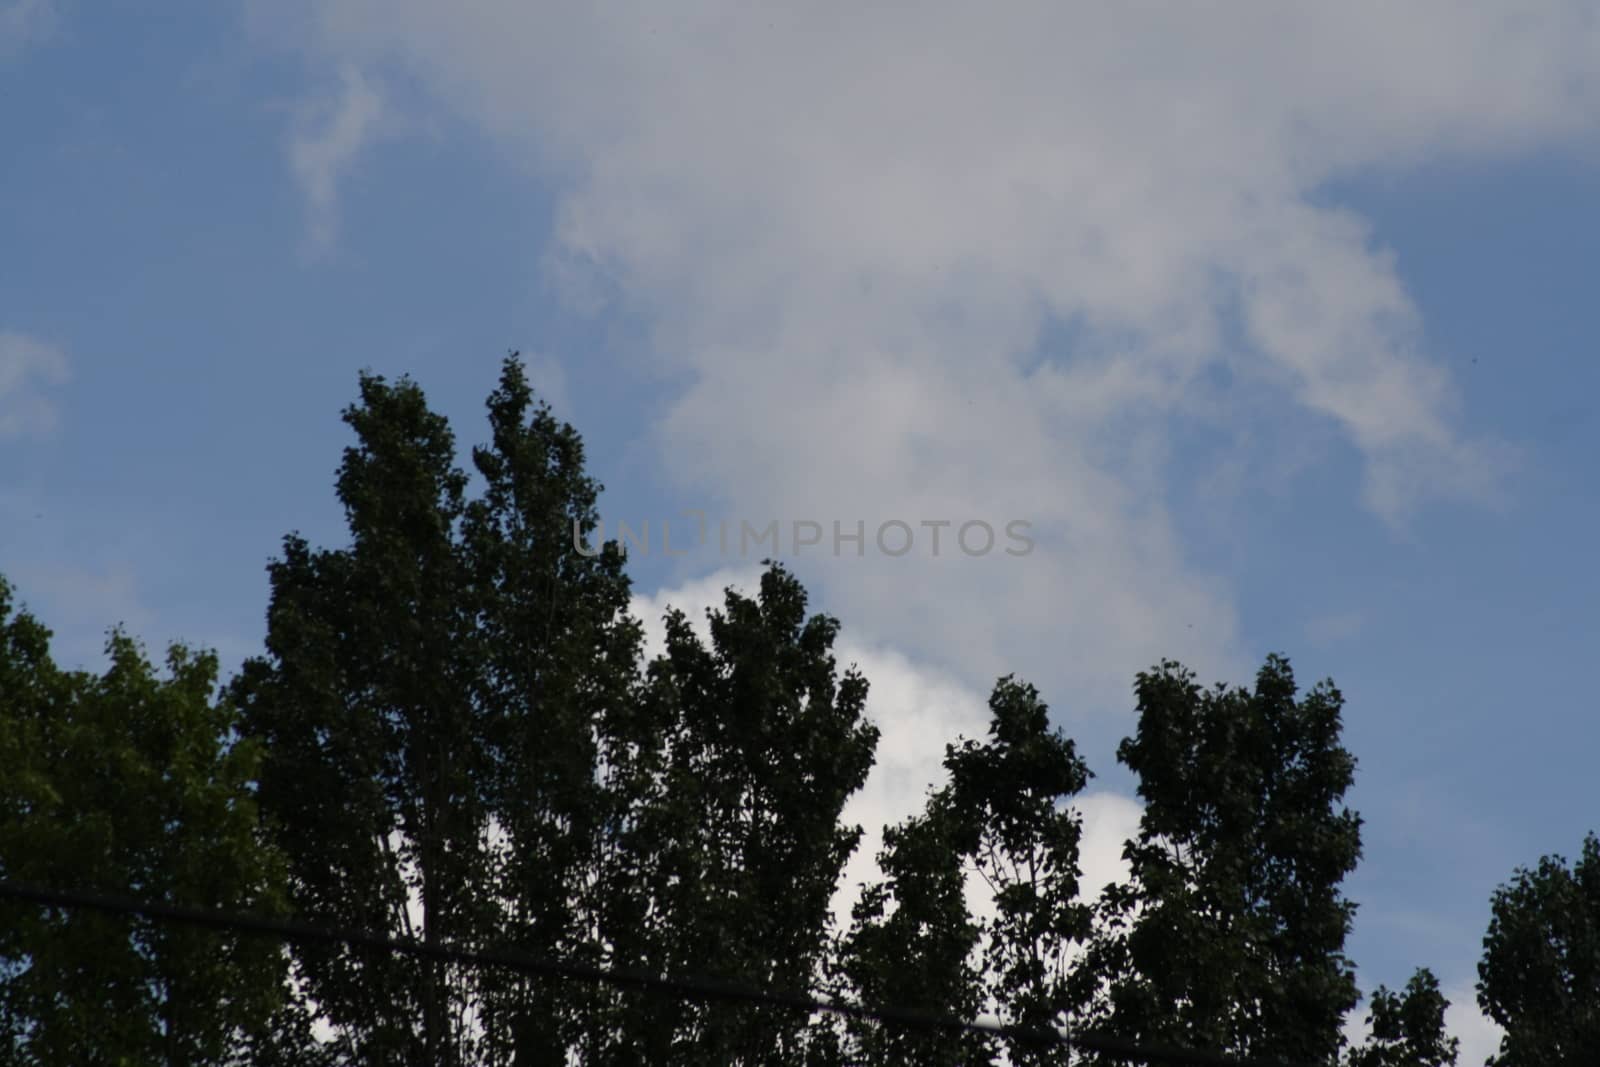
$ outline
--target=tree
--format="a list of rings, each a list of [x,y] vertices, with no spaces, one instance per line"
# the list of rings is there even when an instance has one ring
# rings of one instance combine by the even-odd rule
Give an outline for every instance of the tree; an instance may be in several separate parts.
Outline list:
[[[1341,804],[1352,779],[1356,760],[1340,745],[1342,695],[1326,681],[1299,700],[1288,660],[1272,655],[1258,673],[1254,691],[1198,688],[1191,673],[1169,661],[1137,677],[1138,732],[1120,745],[1117,758],[1139,776],[1138,794],[1146,801],[1138,836],[1123,852],[1132,869],[1129,885],[1109,888],[1100,908],[1103,924],[1086,959],[1082,992],[1086,1019],[1122,1037],[1304,1062],[1331,1062],[1342,1045],[1341,1020],[1358,1000],[1352,967],[1342,951],[1355,908],[1338,891],[1360,856],[1360,818]]]
[[[1479,1005],[1505,1032],[1493,1067],[1559,1067],[1594,1063],[1595,1050],[1600,1048],[1600,838],[1591,832],[1584,840],[1579,860],[1571,867],[1559,856],[1544,856],[1535,869],[1517,868],[1510,883],[1497,889],[1491,900],[1492,917],[1485,938],[1477,989]]]
[[[974,959],[983,931],[969,912],[966,900],[966,859],[977,848],[968,823],[954,812],[947,789],[931,796],[924,814],[884,831],[883,846],[877,857],[884,881],[864,886],[852,913],[852,927],[840,945],[834,970],[842,983],[838,991],[869,1007],[908,1010],[929,1015],[973,1019],[984,1006],[984,982]],[[877,1065],[924,1064],[933,1067],[953,1067],[993,1062],[992,1043],[975,1035],[854,1021],[848,1027],[852,1063]]]
[[[1416,971],[1401,994],[1380,986],[1372,996],[1368,1017],[1369,1037],[1361,1047],[1353,1050],[1347,1060],[1347,1067],[1453,1067],[1458,1058],[1459,1041],[1447,1035],[1444,1016],[1450,1004],[1440,991],[1437,979],[1427,968]]]
[[[708,612],[710,643],[702,644],[682,612],[667,612],[665,653],[650,665],[640,708],[658,745],[638,763],[649,771],[646,799],[622,832],[619,875],[646,888],[640,934],[625,965],[665,975],[712,975],[743,984],[792,992],[809,990],[821,974],[829,942],[830,902],[842,868],[861,832],[839,823],[844,802],[861,786],[871,765],[878,732],[863,716],[868,683],[852,668],[839,677],[831,650],[839,623],[826,615],[807,616],[805,590],[782,566],[769,565],[755,600],[728,589],[723,610]],[[799,1063],[826,1055],[827,1029],[810,1027],[804,1014],[775,1008],[667,1003],[658,998],[638,998],[626,1030],[634,1036],[629,1063]]]
[[[878,733],[865,716],[867,679],[835,662],[836,619],[810,614],[801,583],[770,560],[754,598],[728,590],[703,639],[681,612],[667,611],[664,652],[645,666],[621,550],[579,551],[599,521],[579,435],[536,400],[513,353],[487,403],[491,439],[470,453],[481,491],[456,464],[454,434],[413,382],[363,374],[336,486],[351,535],[346,548],[316,549],[292,533],[271,565],[266,649],[214,700],[215,660],[174,646],[165,682],[120,633],[104,679],[55,669],[46,630],[0,599],[0,874],[420,939],[435,946],[511,948],[573,963],[799,992],[821,989],[880,1007],[1077,1030],[1291,1061],[1337,1063],[1343,1017],[1359,1000],[1344,946],[1354,909],[1339,889],[1360,856],[1360,818],[1342,805],[1356,762],[1340,744],[1342,697],[1327,681],[1300,698],[1287,660],[1269,656],[1252,690],[1202,689],[1171,661],[1137,677],[1138,731],[1118,748],[1146,803],[1138,837],[1125,847],[1132,878],[1092,903],[1080,897],[1078,795],[1091,775],[1033,687],[1004,676],[991,692],[989,736],[946,748],[946,778],[919,815],[884,831],[880,881],[863,889],[846,931],[834,930],[829,905],[860,832],[840,815],[872,766]],[[597,984],[544,980],[322,943],[293,945],[7,906],[0,934],[0,1045],[25,1063],[105,1062],[442,1065],[992,1063],[1001,1043],[978,1036],[817,1019],[779,1008],[688,1002]],[[1509,1030],[1502,1063],[1567,1062],[1595,1044],[1597,845],[1592,836],[1576,869],[1551,860],[1497,893],[1479,998]],[[1454,1063],[1436,980],[1421,970],[1403,991],[1373,994],[1370,1037],[1346,1067]],[[1066,1063],[1067,1052],[1007,1042],[1007,1063]],[[969,881],[993,895],[982,920],[967,909]],[[311,1042],[313,1021],[332,1024],[333,1043]]]
[[[1070,739],[1050,728],[1048,710],[1034,687],[1007,677],[998,680],[990,698],[991,723],[987,742],[966,739],[946,748],[947,785],[931,797],[925,815],[887,832],[881,862],[886,881],[864,888],[841,966],[866,1003],[971,1019],[991,1004],[1010,1025],[1039,1031],[1065,1025],[1073,1005],[1069,954],[1090,932],[1091,910],[1078,899],[1080,819],[1067,802],[1084,788],[1090,775]],[[986,1040],[893,1027],[856,1026],[860,1063],[989,1063],[995,1051]],[[1014,1041],[1007,1044],[1009,1062],[1020,1065],[1058,1063],[1062,1049]],[[968,912],[964,886],[969,871],[993,897],[994,917],[979,923]]]
[[[337,485],[354,541],[348,550],[314,551],[298,536],[285,538],[283,558],[268,566],[272,589],[265,659],[247,661],[232,690],[250,731],[265,747],[260,799],[276,839],[289,858],[293,901],[300,918],[314,923],[469,944],[483,932],[489,891],[483,739],[471,672],[475,651],[466,571],[452,536],[462,512],[465,476],[452,466],[453,437],[413,384],[362,375],[362,404],[344,412],[360,443],[346,450]],[[473,1039],[468,1023],[468,978],[436,961],[421,962],[342,947],[308,944],[297,949],[310,994],[352,1058],[367,1062],[453,1064]]]
[[[133,639],[115,630],[106,645],[112,663],[102,676],[59,670],[49,656],[49,632],[25,611],[12,614],[11,587],[0,578],[0,878],[50,888],[107,893],[187,907],[269,915],[283,912],[281,862],[259,837],[253,785],[260,750],[236,737],[237,713],[215,699],[217,658],[173,644],[167,655],[168,678],[160,678]],[[6,1061],[19,1064],[224,1064],[243,1046],[268,1041],[274,1016],[284,1007],[285,958],[280,945],[266,939],[9,901],[0,906],[0,1032]]]
[[[1090,933],[1092,912],[1079,898],[1081,818],[1067,804],[1086,786],[1090,773],[1071,740],[1049,726],[1048,710],[1035,688],[1008,677],[999,680],[990,698],[990,741],[982,744],[968,739],[947,753],[951,801],[967,822],[972,867],[993,897],[995,916],[986,924],[984,966],[992,1000],[1006,1022],[1032,1031],[1066,1025],[1071,1007],[1070,954]],[[1021,1065],[1059,1062],[1060,1048],[1010,1042],[1010,1062]]]
[[[602,966],[633,954],[640,888],[615,874],[620,837],[639,801],[635,754],[653,744],[636,712],[642,630],[627,613],[630,591],[622,554],[613,543],[595,553],[575,551],[574,538],[587,538],[597,525],[598,484],[585,474],[583,445],[577,433],[534,399],[520,363],[512,359],[488,403],[492,442],[472,452],[485,489],[465,508],[461,547],[468,564],[478,660],[474,669],[490,771],[485,783],[495,834],[495,938],[538,955]],[[484,974],[485,1051],[490,1062],[557,1063],[570,1048],[588,1062],[604,1062],[615,1046],[620,998],[603,987]]]
[[[640,626],[626,615],[629,592],[620,551],[579,552],[573,541],[594,529],[597,486],[583,473],[581,441],[533,398],[514,355],[489,401],[492,441],[472,454],[485,490],[469,502],[450,431],[414,383],[362,375],[361,402],[344,413],[359,442],[346,452],[337,486],[353,537],[349,549],[315,551],[293,535],[272,567],[267,658],[249,661],[233,689],[251,730],[267,747],[260,794],[269,822],[289,857],[294,901],[304,919],[459,944],[510,944],[540,956],[665,973],[715,973],[788,989],[805,989],[821,965],[832,885],[859,832],[837,825],[840,808],[870,767],[876,732],[862,720],[865,680],[835,674],[832,619],[805,616],[805,591],[780,567],[767,571],[758,601],[731,594],[705,648],[680,615],[669,616],[667,653],[639,678]],[[311,946],[299,954],[316,1008],[335,1025],[350,1059],[426,1063],[666,1060],[662,1056],[759,1058],[806,1044],[805,1020],[783,1012],[691,1008],[604,990]]]
[[[510,944],[540,955],[600,962],[595,912],[603,836],[617,809],[605,789],[610,726],[627,723],[637,672],[639,626],[625,615],[629,589],[616,548],[592,556],[573,550],[574,529],[592,530],[597,486],[583,474],[581,441],[533,398],[518,357],[511,355],[488,402],[492,441],[472,452],[484,493],[469,502],[466,475],[454,466],[454,435],[414,382],[362,375],[361,402],[344,413],[359,442],[346,451],[336,484],[353,540],[346,549],[315,551],[293,534],[270,569],[267,658],[249,661],[233,687],[251,732],[267,746],[260,794],[269,822],[289,857],[294,902],[305,920],[469,947]],[[352,1060],[406,1063],[551,1062],[584,1034],[604,1033],[605,998],[594,990],[324,946],[299,951],[311,996]]]

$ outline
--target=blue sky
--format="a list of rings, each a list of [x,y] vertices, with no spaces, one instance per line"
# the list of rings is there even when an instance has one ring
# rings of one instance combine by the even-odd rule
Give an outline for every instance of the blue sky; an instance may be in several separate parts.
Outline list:
[[[1127,826],[1131,784],[1113,765],[1133,672],[1171,654],[1212,680],[1245,682],[1267,651],[1288,653],[1305,683],[1331,675],[1345,693],[1367,856],[1349,889],[1362,906],[1352,948],[1368,987],[1429,964],[1459,1001],[1471,985],[1493,886],[1548,851],[1569,854],[1599,821],[1590,765],[1600,737],[1586,684],[1596,648],[1595,336],[1600,38],[1579,4],[1520,21],[1491,4],[1443,26],[1442,6],[1275,15],[1247,6],[1188,24],[1137,6],[1112,21],[1022,6],[995,25],[953,8],[908,27],[874,14],[840,29],[792,12],[769,23],[694,3],[678,17],[559,15],[489,1],[461,12],[402,2],[378,17],[365,1],[140,5],[10,0],[0,29],[0,568],[56,632],[63,659],[93,663],[107,626],[120,620],[156,648],[174,638],[217,647],[230,666],[260,642],[267,590],[263,566],[290,529],[325,545],[343,542],[332,482],[359,369],[416,376],[470,446],[502,355],[520,348],[558,410],[584,433],[610,521],[679,520],[687,507],[735,520],[1031,519],[1040,548],[1024,560],[791,558],[867,667],[882,665],[875,714],[926,726],[928,685],[959,706],[937,722],[981,729],[980,698],[1002,670],[1036,681],[1097,769],[1110,829]],[[635,561],[641,610],[703,598],[752,564],[704,553]],[[907,753],[863,817],[909,811],[935,750]],[[1476,1051],[1485,1031],[1465,1010],[1452,1016]]]

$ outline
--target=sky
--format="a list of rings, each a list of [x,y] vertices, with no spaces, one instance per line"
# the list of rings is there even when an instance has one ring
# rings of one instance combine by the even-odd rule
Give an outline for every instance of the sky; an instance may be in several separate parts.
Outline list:
[[[0,0],[0,567],[73,664],[97,665],[107,626],[120,622],[155,649],[175,639],[217,649],[228,670],[260,647],[268,589],[264,568],[290,530],[329,548],[346,542],[333,482],[360,370],[415,377],[467,447],[486,435],[483,406],[507,350],[522,351],[539,392],[583,433],[609,531],[649,523],[658,541],[632,563],[639,614],[652,622],[669,603],[695,612],[758,573],[762,546],[739,551],[740,525],[781,524],[783,558],[842,627],[841,661],[861,664],[884,735],[876,776],[851,810],[870,827],[918,809],[947,739],[984,729],[986,693],[1002,673],[1032,681],[1097,774],[1084,803],[1089,880],[1110,879],[1139,809],[1114,748],[1133,727],[1133,675],[1170,656],[1212,681],[1247,684],[1268,652],[1286,653],[1304,685],[1331,676],[1343,693],[1366,856],[1346,887],[1360,907],[1350,945],[1364,990],[1434,968],[1470,1064],[1494,1041],[1471,996],[1492,889],[1548,852],[1571,856],[1600,818],[1589,766],[1600,739],[1586,684],[1596,648],[1595,319],[1600,179],[1600,16],[1586,3],[1065,4],[547,4],[351,0]],[[989,523],[997,546],[971,555],[953,541],[963,523]],[[1026,522],[1031,551],[1006,554],[1011,521]],[[794,524],[810,521],[822,543],[795,548]]]

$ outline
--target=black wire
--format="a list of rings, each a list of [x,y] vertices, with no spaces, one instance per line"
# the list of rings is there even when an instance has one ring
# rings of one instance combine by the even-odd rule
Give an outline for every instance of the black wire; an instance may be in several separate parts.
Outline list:
[[[473,951],[444,945],[396,939],[364,931],[314,927],[282,919],[235,915],[84,892],[51,890],[0,880],[0,897],[28,901],[47,907],[81,908],[229,931],[274,935],[287,940],[366,947],[398,954],[476,966],[496,966],[529,975],[605,983],[701,1001],[722,1001],[764,1005],[955,1033],[970,1033],[1039,1045],[1062,1045],[1071,1049],[1150,1064],[1191,1065],[1195,1067],[1296,1067],[1277,1061],[1238,1058],[1212,1052],[1146,1045],[1118,1037],[1088,1033],[1069,1037],[1054,1029],[1034,1029],[973,1021],[894,1008],[873,1008],[842,1001],[820,1000],[810,995],[760,989],[703,977],[672,978],[641,972],[542,959],[514,950]]]

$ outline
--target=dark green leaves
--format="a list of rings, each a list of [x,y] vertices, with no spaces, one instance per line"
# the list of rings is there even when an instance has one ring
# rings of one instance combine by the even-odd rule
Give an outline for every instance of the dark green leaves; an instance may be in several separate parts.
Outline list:
[[[1478,998],[1482,1009],[1506,1031],[1495,1063],[1496,1067],[1591,1065],[1600,1046],[1600,839],[1592,833],[1585,838],[1579,860],[1569,867],[1562,857],[1545,856],[1534,869],[1517,869],[1510,883],[1497,889],[1491,902],[1492,916],[1479,969]]]
[[[488,402],[491,442],[472,452],[485,489],[470,501],[450,430],[413,382],[361,377],[361,402],[344,413],[358,443],[346,450],[337,485],[352,538],[349,548],[317,551],[291,536],[273,566],[267,658],[250,662],[234,686],[251,731],[266,747],[261,794],[270,825],[290,859],[294,903],[306,920],[463,945],[512,943],[543,955],[580,958],[594,942],[586,896],[598,882],[602,833],[614,808],[602,789],[602,756],[611,726],[628,723],[639,629],[622,615],[629,594],[617,552],[587,558],[571,549],[572,526],[593,527],[596,487],[583,473],[578,435],[534,403],[521,366],[513,355]],[[577,1039],[592,995],[444,966],[313,946],[300,954],[312,1000],[359,1057],[435,1063],[476,1062],[479,1057],[547,1055]]]
[[[983,930],[969,913],[965,897],[966,861],[974,850],[969,823],[953,810],[946,791],[931,797],[926,814],[885,830],[878,861],[885,881],[865,887],[853,911],[853,927],[843,942],[839,966],[847,993],[870,1007],[896,1007],[930,1014],[975,1018],[984,1006],[984,982],[975,956]],[[853,1063],[962,1065],[992,1062],[992,1044],[973,1035],[954,1035],[878,1024],[852,1023]]]
[[[1007,1023],[1035,1030],[1066,1024],[1072,1004],[1071,951],[1089,934],[1090,910],[1078,898],[1080,822],[1067,803],[1084,787],[1090,774],[1069,740],[1050,727],[1048,710],[1033,687],[1007,677],[998,682],[990,698],[991,721],[988,741],[965,740],[947,749],[948,784],[930,798],[925,815],[886,831],[880,861],[886,881],[866,887],[854,911],[854,927],[845,942],[841,970],[866,1004],[906,1007],[971,1019],[981,1011],[998,1011]],[[866,1025],[852,1027],[860,1063],[989,1063],[996,1050],[984,1040]],[[968,913],[965,890],[969,873],[993,896],[993,917],[979,921]],[[1013,1042],[1006,1051],[1015,1064],[1057,1062],[1061,1051]]]
[[[1119,749],[1119,759],[1138,775],[1145,808],[1139,836],[1127,849],[1132,886],[1109,893],[1103,905],[1104,927],[1092,954],[1097,1014],[1118,1035],[1290,1060],[1327,1061],[1341,1046],[1340,1022],[1357,1000],[1352,969],[1342,950],[1355,908],[1338,891],[1360,856],[1360,818],[1341,804],[1353,778],[1355,759],[1339,745],[1341,695],[1326,682],[1298,701],[1289,662],[1273,655],[1259,671],[1254,691],[1198,688],[1191,674],[1172,662],[1138,678],[1139,727]]]
[[[1448,1036],[1445,1027],[1445,1013],[1449,1005],[1431,971],[1424,968],[1415,973],[1402,993],[1395,993],[1382,986],[1373,994],[1367,1019],[1370,1030],[1368,1040],[1348,1057],[1348,1067],[1449,1067],[1457,1062],[1459,1041]]]
[[[12,616],[9,587],[0,578],[0,878],[48,887],[106,892],[198,908],[273,914],[283,911],[279,857],[260,840],[252,784],[260,754],[255,744],[235,740],[235,712],[214,700],[217,659],[174,645],[167,656],[168,677],[160,678],[132,639],[115,632],[106,646],[113,663],[103,676],[58,671],[49,658],[48,632],[25,612]],[[17,1064],[223,1064],[241,1048],[264,1039],[281,1002],[284,959],[280,946],[268,940],[7,902],[0,909],[0,1036]]]
[[[872,767],[879,733],[866,717],[867,679],[835,661],[836,620],[809,612],[805,589],[784,568],[769,565],[754,597],[729,591],[703,632],[669,611],[664,654],[645,666],[621,553],[577,551],[597,525],[597,494],[577,433],[536,400],[514,355],[488,399],[488,441],[470,452],[475,479],[457,467],[454,435],[414,383],[363,375],[336,487],[350,528],[348,545],[320,549],[291,534],[272,565],[266,649],[214,700],[215,659],[174,648],[164,680],[120,634],[103,678],[56,670],[45,630],[0,591],[0,876],[75,889],[99,889],[224,910],[292,913],[309,922],[676,977],[716,977],[777,992],[830,992],[875,1006],[969,1019],[987,1013],[1029,1029],[1105,1030],[1121,1038],[1293,1061],[1337,1063],[1343,1021],[1358,999],[1344,945],[1354,910],[1340,888],[1360,857],[1361,819],[1343,805],[1356,763],[1341,741],[1342,695],[1328,682],[1300,695],[1287,660],[1269,656],[1251,689],[1202,688],[1175,662],[1137,677],[1138,730],[1118,749],[1146,804],[1138,836],[1124,848],[1132,878],[1091,902],[1080,891],[1078,797],[1091,774],[1033,687],[1006,676],[992,690],[988,736],[956,741],[922,813],[884,831],[878,883],[865,887],[843,932],[830,914],[840,874],[861,833],[841,813]],[[596,984],[551,981],[314,943],[299,946],[7,905],[0,935],[0,1049],[21,1063],[772,1064],[1064,1062],[1062,1050],[762,1007],[684,1002]],[[1507,1030],[1504,1065],[1590,1063],[1600,1039],[1600,842],[1591,836],[1574,868],[1549,858],[1496,893],[1479,1001]],[[1347,1057],[1348,1067],[1453,1063],[1437,981],[1421,970],[1399,994],[1380,987],[1370,1005],[1371,1038]],[[315,1021],[332,1027],[332,1043],[309,1042]]]
[[[626,849],[649,899],[639,962],[666,974],[711,973],[762,987],[790,991],[810,989],[820,974],[829,940],[829,906],[841,868],[856,844],[860,829],[839,824],[844,801],[862,785],[873,760],[878,731],[864,719],[867,682],[852,670],[839,674],[831,651],[838,623],[825,615],[807,617],[805,591],[787,571],[773,565],[763,574],[758,600],[728,590],[723,609],[709,614],[710,645],[703,645],[681,613],[668,614],[666,654],[652,665],[640,708],[658,737],[645,793]],[[803,1016],[750,1008],[711,1008],[639,1003],[640,1033],[654,1043],[645,1063],[803,1062],[814,1039]]]
[[[232,687],[250,732],[268,753],[262,768],[261,799],[276,839],[290,860],[292,898],[302,918],[318,923],[470,942],[482,927],[488,860],[483,842],[488,818],[481,782],[485,758],[472,684],[474,646],[467,569],[456,547],[466,477],[452,466],[453,440],[443,419],[429,412],[417,386],[362,376],[362,404],[345,411],[359,444],[346,450],[337,485],[354,542],[348,550],[314,551],[297,537],[286,538],[283,557],[269,568],[273,591],[267,641],[270,659],[250,661]],[[320,946],[299,955],[312,999],[364,1058],[423,1056],[431,1062],[448,1062],[465,1035],[466,979],[437,963],[420,964]]]

